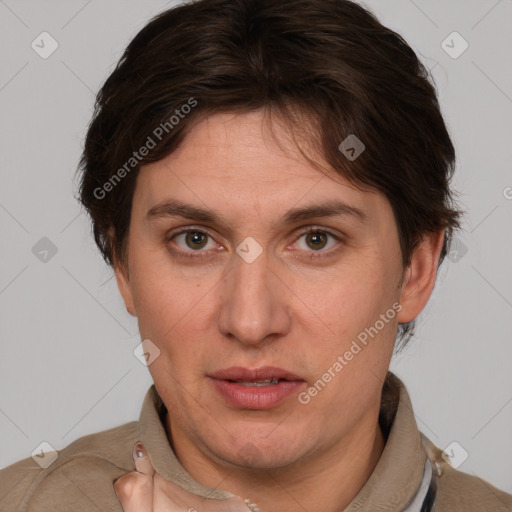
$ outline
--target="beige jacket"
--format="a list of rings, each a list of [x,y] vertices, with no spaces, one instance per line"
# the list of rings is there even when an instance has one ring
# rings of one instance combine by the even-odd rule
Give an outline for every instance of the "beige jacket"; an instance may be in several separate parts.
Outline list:
[[[206,498],[204,510],[231,510],[229,503],[239,499],[227,491],[209,489],[194,481],[177,460],[167,439],[163,419],[167,411],[153,384],[146,393],[139,420],[115,428],[82,437],[58,452],[56,460],[44,469],[30,457],[20,461],[0,471],[0,512],[77,512],[102,511],[123,512],[113,486],[114,479],[135,470],[132,449],[139,440],[143,443],[153,466],[160,475],[175,485],[176,493],[197,500]],[[440,450],[418,431],[408,393],[398,377],[389,372],[383,392],[380,422],[387,439],[384,451],[372,475],[344,512],[424,512],[430,510],[436,512],[499,512],[512,511],[512,496],[499,490],[483,480],[454,469],[442,458]]]

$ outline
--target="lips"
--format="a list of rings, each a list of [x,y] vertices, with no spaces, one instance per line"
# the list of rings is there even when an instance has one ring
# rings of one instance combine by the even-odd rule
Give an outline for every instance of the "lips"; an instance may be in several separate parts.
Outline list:
[[[254,369],[239,367],[232,367],[215,372],[209,376],[215,389],[228,404],[235,408],[252,409],[269,409],[275,407],[306,385],[305,381],[295,374],[278,367],[266,366]]]

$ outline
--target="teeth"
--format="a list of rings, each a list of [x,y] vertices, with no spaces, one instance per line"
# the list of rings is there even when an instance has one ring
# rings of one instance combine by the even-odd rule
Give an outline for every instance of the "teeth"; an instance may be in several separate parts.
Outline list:
[[[263,386],[274,385],[278,383],[280,379],[274,378],[270,378],[268,379],[252,382],[238,381],[234,381],[238,384],[240,384],[246,386]]]

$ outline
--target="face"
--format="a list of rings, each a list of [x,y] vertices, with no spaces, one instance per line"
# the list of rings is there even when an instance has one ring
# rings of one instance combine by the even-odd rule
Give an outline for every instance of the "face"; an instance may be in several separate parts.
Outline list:
[[[407,322],[418,314],[426,300],[417,293],[429,263],[417,256],[418,266],[403,274],[397,229],[390,204],[382,194],[358,190],[332,171],[324,174],[311,166],[289,139],[287,130],[275,122],[272,136],[265,127],[261,112],[242,114],[216,114],[195,126],[178,150],[165,159],[142,168],[136,182],[129,234],[127,271],[116,270],[117,280],[128,310],[138,318],[141,339],[149,339],[161,352],[149,367],[157,389],[169,411],[169,426],[175,449],[195,451],[197,456],[247,467],[281,467],[321,453],[341,451],[348,441],[376,426],[382,385],[392,353],[398,321]],[[316,161],[329,166],[316,155]]]

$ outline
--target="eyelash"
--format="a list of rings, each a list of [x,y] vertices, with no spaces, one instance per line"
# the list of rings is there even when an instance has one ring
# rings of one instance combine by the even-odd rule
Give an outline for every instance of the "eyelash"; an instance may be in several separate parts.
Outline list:
[[[191,233],[198,233],[210,237],[213,241],[213,237],[209,232],[204,230],[204,228],[198,229],[200,228],[188,227],[190,228],[183,229],[176,232],[171,232],[166,238],[166,243],[170,243],[173,239],[182,234]],[[297,240],[308,234],[322,234],[331,236],[338,242],[342,241],[340,237],[327,229],[318,227],[309,227],[309,228],[299,233],[297,237]],[[174,254],[189,259],[198,258],[202,259],[208,256],[206,251],[198,250],[200,251],[187,251],[168,249]],[[338,245],[337,247],[328,250],[310,251],[306,251],[311,253],[311,259],[318,259],[333,256],[339,249]]]

